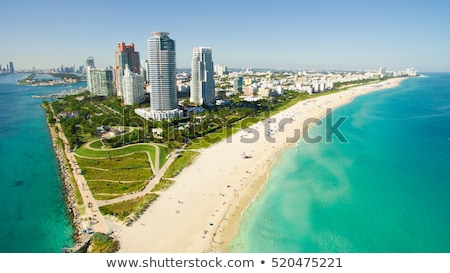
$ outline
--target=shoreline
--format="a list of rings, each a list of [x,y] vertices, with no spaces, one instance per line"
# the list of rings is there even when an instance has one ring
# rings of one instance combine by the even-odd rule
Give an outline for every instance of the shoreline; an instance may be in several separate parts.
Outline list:
[[[54,125],[50,124],[47,119],[47,125],[50,131],[51,138],[55,156],[58,162],[60,172],[60,176],[65,190],[65,200],[66,208],[71,220],[74,231],[73,233],[74,245],[67,249],[77,250],[85,245],[90,236],[90,230],[93,232],[100,232],[106,234],[109,232],[102,214],[101,214],[97,203],[88,187],[85,187],[87,183],[83,175],[77,171],[78,165],[74,154],[70,149],[68,142],[63,132],[60,124],[57,120]],[[56,119],[56,116],[50,104],[41,107],[51,112],[52,117]],[[78,205],[76,195],[78,191],[74,188],[77,187],[82,199],[82,204]],[[74,181],[72,183],[72,177]]]
[[[241,222],[247,210],[264,192],[264,191],[274,167],[282,154],[297,144],[295,143],[291,143],[283,147],[274,154],[274,159],[270,167],[264,173],[265,179],[260,178],[254,180],[253,184],[257,187],[259,187],[259,190],[254,192],[248,191],[244,197],[238,199],[235,208],[226,212],[226,217],[219,223],[218,232],[212,239],[207,252],[222,253],[227,253],[231,244],[238,234]],[[372,86],[372,84],[355,87],[339,92],[322,96],[326,97],[330,95],[339,94],[343,92],[353,92],[348,98],[348,100],[344,100],[332,107],[332,111],[334,111],[338,108],[352,102],[356,97],[378,91],[397,87],[401,82],[408,78],[402,77],[389,79],[387,85],[385,81],[381,86]],[[315,117],[321,120],[326,117],[326,113]],[[311,125],[306,128],[303,128],[306,133],[313,125]],[[359,90],[364,91],[358,94],[354,94],[354,92]]]
[[[274,165],[281,154],[300,140],[301,134],[309,129],[302,126],[307,118],[321,119],[325,117],[327,108],[335,109],[352,101],[355,97],[378,90],[395,87],[407,77],[389,79],[378,84],[372,84],[355,87],[342,91],[302,101],[271,117],[277,121],[292,121],[282,125],[266,120],[253,125],[206,149],[200,150],[200,154],[192,164],[186,168],[175,178],[176,183],[162,193],[152,206],[130,227],[116,226],[112,228],[121,245],[119,252],[226,252],[228,247],[238,233],[242,216],[250,205],[262,194]],[[300,132],[296,141],[292,141],[293,132]]]
[[[82,219],[80,216],[80,212],[76,202],[75,191],[74,187],[70,180],[70,171],[67,166],[66,158],[65,157],[63,148],[59,145],[58,141],[60,140],[57,133],[52,125],[46,122],[50,133],[52,144],[53,149],[56,159],[58,163],[58,169],[60,173],[60,176],[64,190],[64,197],[66,210],[74,230],[72,235],[75,245],[81,242],[82,228]],[[45,106],[41,107],[45,109],[49,109]]]

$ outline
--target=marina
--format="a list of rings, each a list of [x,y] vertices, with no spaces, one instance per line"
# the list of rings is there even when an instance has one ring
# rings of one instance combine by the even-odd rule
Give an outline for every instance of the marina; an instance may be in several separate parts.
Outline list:
[[[81,87],[77,89],[64,90],[60,92],[47,94],[37,95],[33,95],[32,98],[35,99],[56,99],[61,98],[67,96],[73,95],[77,95],[87,91],[88,90],[84,87]]]

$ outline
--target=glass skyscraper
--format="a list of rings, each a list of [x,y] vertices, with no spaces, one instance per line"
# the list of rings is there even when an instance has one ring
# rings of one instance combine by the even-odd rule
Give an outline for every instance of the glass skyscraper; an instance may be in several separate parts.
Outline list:
[[[104,96],[108,97],[114,95],[113,82],[113,75],[112,70],[104,69],[97,69],[88,65],[86,74],[87,78],[87,83],[88,89],[91,93],[92,96]]]
[[[153,37],[148,38],[148,60],[149,64],[148,73],[148,79],[151,90],[150,107],[152,111],[165,111],[177,109],[177,97],[176,74],[176,64],[175,41],[169,38],[169,32],[153,32]]]
[[[212,49],[208,47],[195,47],[193,50],[192,68],[191,91],[190,101],[198,105],[206,104],[206,105],[215,103],[215,92],[214,71],[214,67],[212,59]]]

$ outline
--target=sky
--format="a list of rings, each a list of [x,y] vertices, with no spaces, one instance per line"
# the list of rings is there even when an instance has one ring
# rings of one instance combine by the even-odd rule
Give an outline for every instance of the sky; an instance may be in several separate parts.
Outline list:
[[[393,0],[364,1],[346,0],[337,1],[285,0],[272,1],[240,0],[217,1],[213,0],[158,1],[152,0],[106,1],[94,0],[53,1],[47,0],[35,1],[13,0],[0,2],[0,63],[3,67],[12,60],[16,69],[43,69],[64,66],[82,66],[88,56],[93,56],[97,67],[101,68],[114,65],[118,42],[134,43],[136,51],[140,52],[141,61],[147,59],[147,41],[153,31],[165,31],[176,42],[177,68],[190,68],[193,47],[200,46],[212,47],[214,64],[235,68],[274,68],[330,70],[376,70],[384,65],[389,71],[413,67],[420,72],[450,72],[450,0],[413,1]]]

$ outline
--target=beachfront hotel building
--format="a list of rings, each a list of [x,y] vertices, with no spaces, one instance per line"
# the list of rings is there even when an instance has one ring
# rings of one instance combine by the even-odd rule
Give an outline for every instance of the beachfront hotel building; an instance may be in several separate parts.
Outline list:
[[[145,94],[144,87],[144,82],[143,77],[139,74],[131,71],[126,64],[124,72],[124,76],[122,78],[122,91],[123,101],[125,105],[132,105],[137,103],[141,103],[144,99]]]
[[[191,102],[197,105],[211,105],[215,104],[215,92],[214,71],[214,67],[212,59],[212,49],[209,47],[194,47],[193,52],[191,72],[192,75],[191,80],[191,87],[190,102]]]
[[[112,70],[106,69],[97,69],[89,65],[86,70],[86,74],[88,89],[92,96],[104,96],[108,97],[110,96],[114,96],[113,81],[113,75]]]
[[[115,81],[117,93],[117,96],[122,96],[122,78],[124,75],[125,66],[127,66],[132,72],[136,73],[140,73],[140,65],[139,52],[135,51],[134,43],[128,44],[122,42],[117,45],[118,49],[115,53]]]

